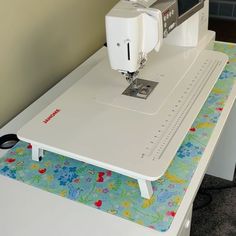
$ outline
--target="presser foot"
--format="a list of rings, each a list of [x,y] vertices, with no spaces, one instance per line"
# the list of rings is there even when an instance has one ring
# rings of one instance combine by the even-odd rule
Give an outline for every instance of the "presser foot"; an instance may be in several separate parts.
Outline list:
[[[139,71],[134,71],[136,72],[122,72],[122,75],[125,76],[125,77],[129,84],[133,84],[133,83],[136,79],[139,73]]]

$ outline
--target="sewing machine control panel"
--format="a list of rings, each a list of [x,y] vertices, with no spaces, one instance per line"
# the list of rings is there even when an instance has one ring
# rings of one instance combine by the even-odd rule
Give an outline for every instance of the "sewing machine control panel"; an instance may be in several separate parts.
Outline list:
[[[167,10],[162,13],[163,17],[163,34],[165,38],[168,34],[169,33],[176,27],[177,23],[177,11],[176,4],[172,5],[167,9]]]
[[[152,8],[156,8],[160,10],[162,12],[163,24],[163,33],[164,37],[167,37],[168,33],[169,33],[177,26],[178,14],[178,5],[177,1],[169,0],[168,1],[164,0],[159,0],[161,1],[158,1],[151,6]]]

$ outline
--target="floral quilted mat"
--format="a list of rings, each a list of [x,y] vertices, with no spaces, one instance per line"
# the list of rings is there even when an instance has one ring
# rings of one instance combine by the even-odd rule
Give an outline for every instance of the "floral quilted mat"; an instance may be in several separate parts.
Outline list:
[[[41,189],[61,196],[90,206],[106,212],[154,229],[160,231],[164,231],[168,230],[173,220],[196,168],[213,130],[224,107],[224,105],[236,79],[236,45],[229,44],[215,43],[215,50],[227,53],[230,57],[229,62],[216,84],[178,151],[170,166],[163,177],[153,183],[154,195],[149,201],[141,198],[137,181],[131,178],[103,169],[59,155],[50,152],[46,152],[42,162],[38,163],[31,160],[31,145],[23,142],[20,142],[3,157],[0,160],[0,174],[17,180]]]

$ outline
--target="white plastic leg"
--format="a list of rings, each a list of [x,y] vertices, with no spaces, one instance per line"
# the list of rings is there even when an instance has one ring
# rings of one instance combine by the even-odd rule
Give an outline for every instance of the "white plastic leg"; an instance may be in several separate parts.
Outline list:
[[[138,179],[139,186],[141,194],[142,197],[148,199],[150,199],[152,197],[153,193],[152,185],[151,181],[144,180],[142,179]]]
[[[44,155],[43,149],[40,148],[36,145],[32,145],[32,160],[36,161],[40,161],[43,157],[43,153]]]

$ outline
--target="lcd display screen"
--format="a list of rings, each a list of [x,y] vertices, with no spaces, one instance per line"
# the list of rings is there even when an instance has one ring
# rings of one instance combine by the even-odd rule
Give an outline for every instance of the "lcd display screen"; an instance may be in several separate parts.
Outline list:
[[[191,9],[201,1],[202,0],[178,0],[178,6],[179,12],[179,16],[183,15],[184,13]]]

